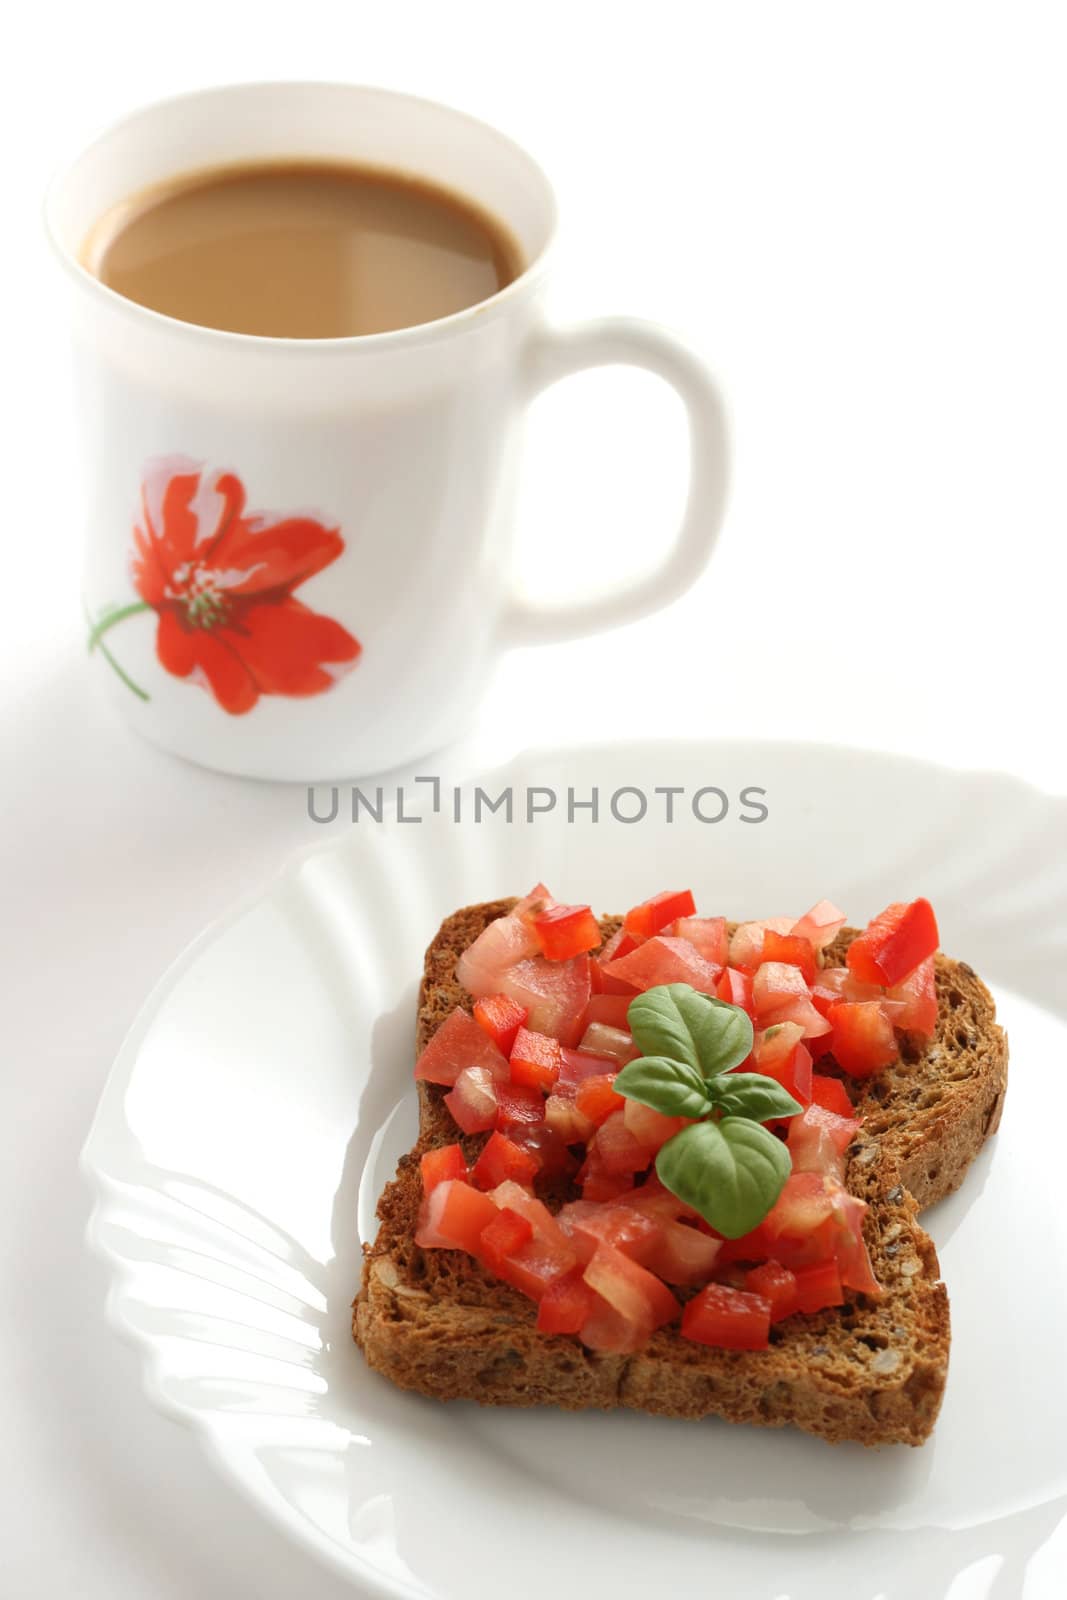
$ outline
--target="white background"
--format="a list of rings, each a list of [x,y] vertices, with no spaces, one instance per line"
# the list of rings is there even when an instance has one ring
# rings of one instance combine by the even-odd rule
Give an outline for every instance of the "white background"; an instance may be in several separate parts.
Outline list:
[[[7,18],[0,88],[3,468],[0,639],[5,826],[2,834],[4,1116],[0,1129],[5,1278],[0,1314],[1,1591],[8,1596],[271,1600],[307,1587],[324,1600],[349,1592],[284,1544],[212,1477],[191,1440],[140,1400],[134,1359],[101,1328],[102,1275],[81,1250],[86,1201],[74,1162],[109,1062],[143,995],[191,935],[313,836],[301,790],[235,783],[193,770],[133,742],[97,697],[85,658],[77,589],[82,514],[60,291],[40,236],[39,197],[52,167],[104,122],[147,99],[224,79],[300,76],[372,81],[450,101],[498,124],[526,145],[557,181],[563,217],[554,310],[562,317],[632,311],[689,333],[717,368],[733,410],[736,475],[727,525],[713,567],[687,599],[642,625],[570,646],[508,655],[487,690],[481,722],[450,773],[530,745],[658,732],[830,739],[1012,771],[1046,788],[1067,791],[1063,706],[1067,237],[1064,203],[1067,59],[1061,9],[1051,4],[598,4],[227,2],[52,4]],[[578,379],[541,401],[532,419],[517,560],[531,589],[575,594],[657,555],[681,506],[684,453],[675,401],[648,379],[616,371]]]

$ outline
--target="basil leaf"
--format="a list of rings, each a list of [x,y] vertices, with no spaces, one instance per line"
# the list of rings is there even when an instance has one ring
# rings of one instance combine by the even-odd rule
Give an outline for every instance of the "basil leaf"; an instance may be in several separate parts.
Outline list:
[[[772,1119],[791,1117],[803,1111],[801,1105],[772,1077],[758,1073],[730,1073],[708,1080],[707,1091],[715,1106],[728,1115],[746,1117],[760,1124]]]
[[[684,982],[655,987],[636,997],[627,1009],[628,1024],[635,1040],[644,1055],[683,1062],[697,1069],[706,1078],[733,1069],[748,1057],[753,1045],[752,1021],[741,1008],[700,993]]]
[[[775,1203],[790,1172],[792,1163],[785,1145],[761,1125],[746,1118],[727,1116],[722,1121],[702,1121],[682,1130],[663,1145],[656,1159],[656,1172],[668,1189],[699,1212],[718,1233],[733,1240],[757,1227]]]
[[[712,1105],[705,1082],[699,1071],[691,1064],[662,1057],[641,1057],[625,1065],[616,1076],[613,1087],[617,1093],[633,1099],[666,1115],[699,1118],[711,1111]]]

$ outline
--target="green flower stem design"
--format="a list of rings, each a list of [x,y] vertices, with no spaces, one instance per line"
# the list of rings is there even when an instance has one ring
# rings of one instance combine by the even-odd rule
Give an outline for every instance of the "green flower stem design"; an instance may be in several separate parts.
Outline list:
[[[141,601],[115,609],[108,610],[94,623],[88,608],[84,607],[86,619],[90,629],[86,648],[90,654],[98,647],[101,654],[118,676],[137,697],[146,702],[150,700],[150,695],[132,680],[103,641],[103,635],[116,624],[134,615],[152,609],[147,602]]]

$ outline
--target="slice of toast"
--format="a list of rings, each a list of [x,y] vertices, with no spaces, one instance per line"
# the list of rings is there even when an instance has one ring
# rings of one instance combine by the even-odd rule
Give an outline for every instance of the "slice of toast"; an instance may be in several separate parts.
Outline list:
[[[1007,1050],[990,995],[971,967],[937,956],[939,1015],[936,1037],[925,1046],[904,1044],[900,1063],[861,1083],[841,1075],[864,1125],[850,1151],[847,1185],[867,1202],[865,1237],[882,1297],[847,1292],[845,1306],[789,1318],[772,1327],[770,1349],[752,1352],[711,1348],[683,1338],[675,1327],[661,1328],[641,1352],[625,1356],[591,1353],[575,1336],[548,1336],[535,1330],[535,1304],[497,1279],[464,1252],[421,1248],[413,1241],[422,1194],[419,1161],[425,1151],[458,1138],[440,1087],[420,1081],[420,1138],[381,1197],[379,1236],[365,1250],[362,1284],[353,1308],[353,1333],[369,1364],[401,1387],[437,1398],[523,1406],[555,1404],[568,1409],[625,1407],[682,1418],[709,1416],[773,1426],[791,1424],[831,1441],[923,1443],[933,1426],[943,1396],[949,1349],[949,1306],[933,1243],[915,1220],[919,1209],[956,1189],[981,1146],[998,1125],[1006,1082]],[[511,899],[465,908],[446,920],[427,953],[416,1029],[419,1052],[454,1006],[472,1003],[454,977],[457,958],[487,924],[515,904]],[[855,930],[845,930],[828,952],[828,961],[840,963]],[[459,1137],[469,1160],[474,1158],[487,1136]],[[600,925],[606,939],[620,920],[607,917]],[[819,1072],[835,1070],[824,1058]]]

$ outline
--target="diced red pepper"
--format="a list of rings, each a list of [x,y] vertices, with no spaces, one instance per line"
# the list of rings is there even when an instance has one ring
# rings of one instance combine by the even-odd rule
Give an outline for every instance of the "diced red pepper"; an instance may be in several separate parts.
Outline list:
[[[772,1322],[780,1321],[796,1312],[799,1308],[795,1274],[776,1260],[770,1260],[750,1269],[745,1275],[744,1285],[745,1289],[766,1299],[770,1304],[770,1318]]]
[[[470,1178],[476,1187],[486,1191],[496,1188],[502,1182],[510,1180],[525,1186],[532,1185],[539,1169],[539,1162],[532,1153],[520,1147],[498,1131],[493,1131],[473,1167]]]
[[[762,1295],[714,1283],[709,1285],[688,1302],[683,1311],[681,1327],[682,1336],[710,1346],[735,1349],[755,1350],[768,1348],[771,1311],[771,1302]]]
[[[816,975],[815,953],[812,945],[806,938],[792,934],[782,935],[769,928],[765,931],[762,951],[762,961],[787,964],[799,968],[807,984],[811,985]]]
[[[510,1070],[512,1082],[530,1088],[551,1092],[559,1075],[562,1062],[560,1044],[557,1040],[547,1035],[537,1033],[520,1026],[516,1035],[510,1058]]]
[[[478,1255],[495,1274],[500,1275],[508,1259],[533,1238],[533,1227],[527,1219],[508,1207],[499,1209],[480,1235]]]
[[[895,903],[886,908],[850,945],[846,958],[850,971],[861,981],[891,987],[900,983],[923,961],[934,954],[938,948],[939,936],[935,915],[928,900],[919,898],[909,904]]]
[[[691,890],[679,891],[663,891],[629,910],[624,918],[623,930],[638,939],[651,938],[677,919],[694,916],[696,910],[695,903]]]
[[[539,1331],[549,1334],[576,1334],[581,1330],[594,1306],[595,1294],[584,1281],[580,1266],[550,1282],[539,1301],[536,1325]]]
[[[613,1113],[621,1112],[626,1104],[625,1099],[614,1091],[614,1073],[587,1077],[577,1086],[575,1101],[578,1111],[587,1117],[598,1127]]]
[[[506,1055],[510,1056],[517,1032],[527,1019],[527,1009],[502,993],[478,999],[473,1008],[474,1018],[493,1040],[499,1050]]]
[[[420,1168],[424,1195],[429,1195],[439,1183],[450,1180],[467,1181],[468,1177],[467,1164],[461,1148],[456,1142],[427,1152],[421,1157]]]
[[[613,961],[629,955],[639,947],[639,942],[621,927],[605,943],[599,954],[591,963],[596,975],[593,991],[610,997],[632,999],[637,991],[633,985],[607,973],[606,968]]]
[[[532,916],[532,925],[544,956],[550,960],[565,960],[596,948],[602,942],[598,922],[589,906],[554,905]]]

